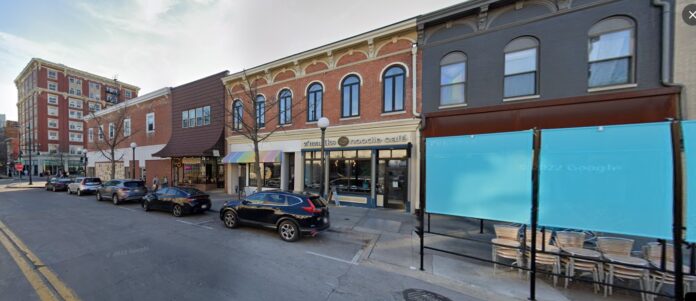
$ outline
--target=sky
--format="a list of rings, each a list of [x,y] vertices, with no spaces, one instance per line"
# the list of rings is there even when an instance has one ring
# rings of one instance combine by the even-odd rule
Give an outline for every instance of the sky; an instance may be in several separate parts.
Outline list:
[[[318,0],[154,0],[99,1],[63,0],[46,1],[24,0],[0,0],[0,114],[6,114],[8,120],[17,120],[17,92],[13,81],[33,56],[110,78],[116,76],[120,81],[139,86],[141,95],[164,87],[172,87],[225,70],[235,72],[416,16],[458,3],[465,0],[360,0],[340,1]]]

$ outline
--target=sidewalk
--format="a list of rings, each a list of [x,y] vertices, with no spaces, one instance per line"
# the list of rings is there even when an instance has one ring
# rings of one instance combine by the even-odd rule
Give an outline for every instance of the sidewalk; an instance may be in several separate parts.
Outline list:
[[[29,185],[29,184],[28,180],[24,179],[21,181],[17,180],[17,182],[10,183],[5,186],[7,188],[17,189],[38,188],[44,188],[47,181],[43,180],[36,180],[32,181],[32,185]]]
[[[529,296],[529,279],[518,277],[518,273],[501,266],[494,276],[492,264],[441,252],[425,250],[424,261],[424,271],[420,271],[420,240],[414,229],[418,223],[416,216],[399,210],[342,206],[335,206],[331,203],[330,208],[332,225],[327,234],[349,235],[369,242],[359,261],[363,264],[405,275],[443,286],[485,300],[526,300]],[[557,301],[574,300],[583,301],[604,298],[602,294],[594,294],[590,284],[572,281],[568,289],[563,288],[563,282],[561,278],[557,287],[553,286],[551,278],[540,273],[536,282],[537,300],[552,300]],[[441,216],[431,216],[431,230],[451,235],[466,236],[488,242],[493,236],[493,225],[489,222],[484,224],[484,234],[479,234],[479,221],[475,220]],[[425,244],[432,247],[462,253],[472,256],[490,259],[491,252],[490,245],[426,234]],[[218,211],[225,201],[238,198],[215,191],[211,193],[212,210]],[[639,294],[616,289],[613,295],[606,300],[640,300]]]

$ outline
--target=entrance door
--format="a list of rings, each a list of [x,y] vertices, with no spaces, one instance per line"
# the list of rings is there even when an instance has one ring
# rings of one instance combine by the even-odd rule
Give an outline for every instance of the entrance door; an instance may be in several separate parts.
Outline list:
[[[406,160],[391,159],[386,161],[386,165],[384,179],[384,184],[383,188],[384,192],[384,207],[402,209],[404,209],[407,201],[408,193],[408,161]]]

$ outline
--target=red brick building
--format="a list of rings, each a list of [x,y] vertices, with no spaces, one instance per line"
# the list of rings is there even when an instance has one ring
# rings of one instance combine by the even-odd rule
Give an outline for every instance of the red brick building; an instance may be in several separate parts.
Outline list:
[[[109,180],[111,166],[109,144],[116,142],[116,178],[133,178],[133,169],[135,169],[135,178],[142,178],[151,183],[154,176],[171,179],[170,164],[169,159],[153,157],[153,154],[163,149],[170,138],[172,133],[171,122],[172,117],[171,112],[172,100],[170,88],[164,88],[123,102],[85,117],[86,129],[88,174]],[[133,162],[133,151],[130,144],[135,142],[135,162]],[[118,128],[121,118],[123,126]]]
[[[80,172],[82,165],[79,161],[79,151],[85,148],[87,132],[82,120],[84,116],[125,100],[137,97],[139,88],[135,86],[52,62],[34,58],[28,63],[15,80],[18,93],[18,119],[20,131],[20,147],[24,155],[23,160],[34,174],[45,173],[54,174],[62,170],[72,173]],[[33,155],[32,161],[29,165],[27,153],[31,150]]]
[[[290,56],[225,77],[223,81],[229,91],[226,105],[231,113],[227,122],[233,124],[242,120],[247,124],[253,124],[249,108],[253,104],[245,92],[249,83],[258,90],[257,98],[269,106],[263,120],[262,132],[276,131],[260,145],[263,161],[260,176],[250,171],[248,164],[253,162],[253,148],[250,140],[228,128],[227,135],[227,155],[222,162],[227,163],[227,192],[232,193],[245,188],[249,191],[255,188],[258,179],[266,188],[319,191],[321,179],[320,130],[316,127],[319,117],[327,117],[332,124],[326,131],[327,156],[324,182],[335,188],[341,202],[370,207],[393,207],[410,209],[418,190],[418,151],[417,147],[420,104],[417,87],[420,77],[415,18],[411,19]]]
[[[17,121],[6,120],[4,126],[5,127],[0,128],[0,139],[3,139],[0,142],[4,142],[3,148],[0,152],[3,156],[0,159],[4,161],[1,162],[5,169],[1,172],[9,175],[14,169],[14,163],[16,163],[19,157],[19,126]]]

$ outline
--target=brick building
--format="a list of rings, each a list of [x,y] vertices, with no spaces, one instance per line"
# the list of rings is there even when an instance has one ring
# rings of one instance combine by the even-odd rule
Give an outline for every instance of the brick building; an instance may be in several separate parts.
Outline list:
[[[44,173],[55,174],[61,171],[80,173],[81,167],[79,151],[85,148],[87,131],[82,120],[84,116],[125,100],[137,97],[138,87],[56,63],[37,58],[33,58],[15,79],[18,95],[18,119],[20,131],[20,147],[24,155],[23,160],[34,174]],[[31,165],[26,154],[31,150],[33,155]]]
[[[320,132],[316,121],[321,117],[327,117],[332,124],[326,131],[326,155],[325,183],[336,190],[340,202],[358,206],[403,208],[410,211],[418,189],[418,161],[419,153],[417,148],[420,104],[417,89],[419,69],[417,65],[419,52],[416,46],[416,19],[409,19],[333,43],[293,55],[228,76],[223,79],[229,93],[226,104],[231,113],[227,122],[235,124],[240,120],[252,121],[247,107],[252,105],[244,87],[250,84],[258,91],[257,98],[272,107],[264,114],[262,132],[268,132],[282,126],[260,145],[262,161],[261,175],[256,175],[248,166],[253,160],[253,147],[250,140],[228,127],[227,132],[227,155],[222,161],[227,164],[226,179],[227,193],[235,193],[240,190],[255,190],[257,180],[263,181],[263,188],[319,191],[321,174]]]
[[[0,172],[7,175],[13,174],[14,168],[14,163],[16,163],[19,157],[19,126],[17,121],[6,120],[0,130],[0,143],[3,143],[2,148],[0,151],[0,160],[2,160],[0,165],[4,167]]]
[[[84,118],[86,124],[87,156],[87,174],[105,179],[110,179],[110,144],[116,145],[115,152],[116,166],[116,178],[133,178],[133,169],[135,169],[135,178],[146,179],[150,184],[155,174],[161,179],[166,176],[171,178],[169,159],[153,157],[154,153],[160,151],[171,137],[171,109],[172,101],[170,88],[163,88],[153,92],[125,101]],[[134,161],[131,146],[132,142],[136,144]],[[119,123],[123,124],[120,128],[116,127]]]

